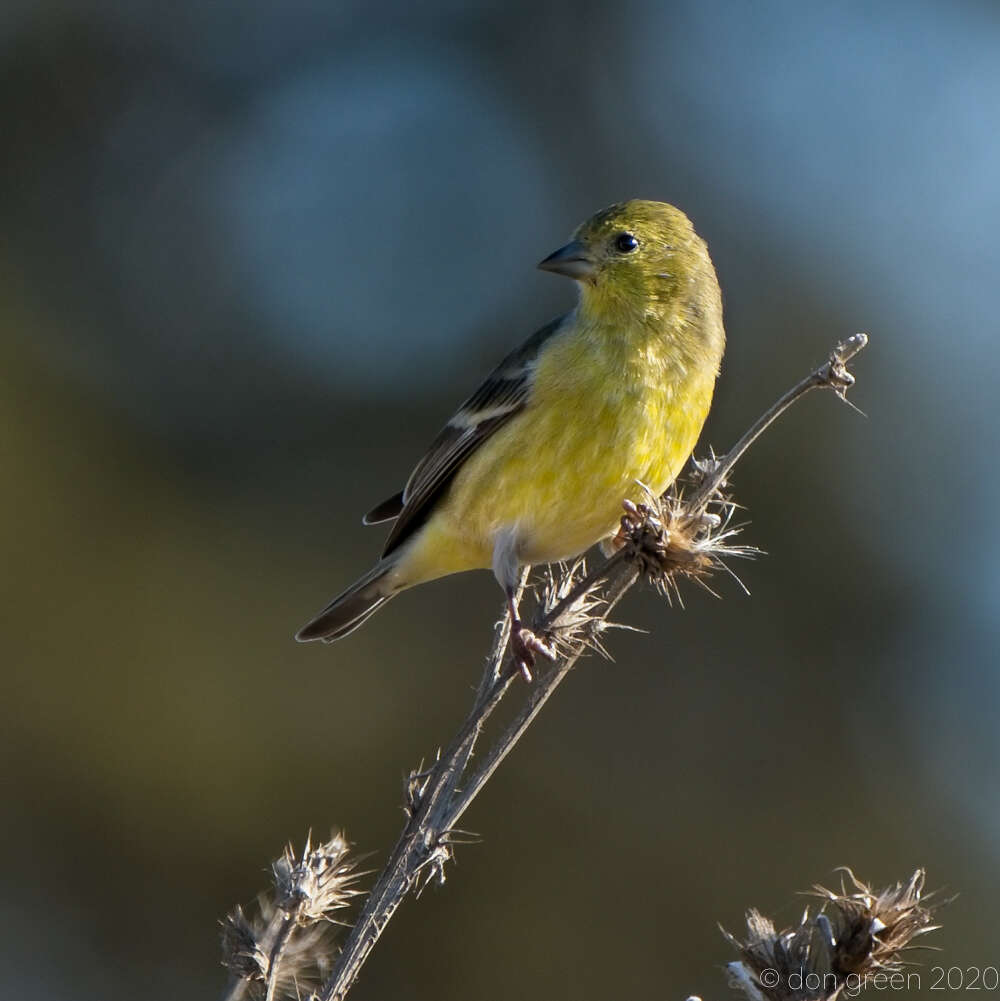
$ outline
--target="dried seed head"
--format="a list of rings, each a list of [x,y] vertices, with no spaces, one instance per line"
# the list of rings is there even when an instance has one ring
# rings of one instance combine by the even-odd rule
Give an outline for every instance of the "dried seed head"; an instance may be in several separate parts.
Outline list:
[[[601,641],[602,631],[613,626],[602,618],[601,613],[606,600],[602,592],[604,582],[600,577],[568,604],[546,631],[544,638],[552,644],[560,656],[569,656],[582,646],[592,649],[608,659],[610,655]],[[561,563],[546,567],[540,586],[539,602],[543,616],[547,616],[568,596],[587,573],[586,562],[582,557],[572,564]]]
[[[313,847],[308,836],[301,856],[297,858],[291,845],[287,845],[282,855],[272,864],[277,906],[302,926],[308,926],[322,920],[332,921],[331,912],[344,908],[358,892],[354,887],[358,877],[356,860],[349,857],[349,844],[341,833],[335,833],[329,841]]]
[[[263,928],[248,919],[241,906],[237,905],[221,922],[222,962],[236,979],[252,982],[264,982],[269,966],[269,958],[259,944]]]
[[[845,869],[850,884],[837,893],[817,886],[814,894],[824,899],[819,912],[812,916],[807,908],[798,927],[777,932],[772,922],[753,909],[747,914],[747,935],[743,942],[724,932],[742,957],[728,966],[730,983],[754,1001],[832,1001],[846,989],[851,995],[861,992],[869,976],[898,974],[904,964],[902,956],[916,937],[934,929],[931,906],[923,893],[924,871],[918,869],[909,881],[876,893]]]
[[[260,896],[256,916],[250,919],[239,906],[222,923],[223,963],[235,978],[245,983],[245,996],[254,1001],[267,997],[304,997],[308,986],[325,978],[336,954],[331,925],[336,923],[332,913],[342,908],[359,892],[353,887],[360,874],[356,871],[357,861],[349,856],[350,845],[341,833],[335,833],[328,842],[313,846],[309,836],[300,857],[290,845],[273,864],[274,894]]]
[[[676,599],[682,604],[678,583],[688,578],[708,589],[707,580],[715,571],[724,570],[736,578],[724,560],[731,557],[751,558],[760,552],[752,547],[736,546],[731,542],[743,527],[732,523],[738,505],[719,489],[694,507],[686,503],[683,484],[675,484],[661,497],[644,487],[646,498],[642,504],[627,503],[615,544],[618,548],[627,547],[629,557],[669,600]],[[694,465],[688,476],[689,481],[696,481],[716,464],[714,458]]]
[[[910,947],[914,939],[938,928],[932,922],[934,908],[939,905],[930,899],[934,894],[924,894],[925,872],[921,869],[916,870],[908,882],[895,885],[877,893],[844,868],[845,884],[839,893],[820,887],[815,888],[816,895],[827,901],[824,913],[829,916],[833,940],[838,944],[834,959],[837,971],[841,973],[889,972],[901,968],[901,953]]]

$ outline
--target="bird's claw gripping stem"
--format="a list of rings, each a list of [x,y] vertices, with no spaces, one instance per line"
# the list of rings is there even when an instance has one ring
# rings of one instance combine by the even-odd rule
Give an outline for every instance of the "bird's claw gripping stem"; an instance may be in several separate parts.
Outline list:
[[[551,661],[556,659],[555,650],[546,640],[522,624],[512,588],[508,592],[508,606],[510,618],[510,645],[515,666],[520,670],[526,682],[532,682],[532,670],[535,665],[535,655],[540,654]]]
[[[515,664],[520,670],[526,682],[532,682],[532,670],[535,664],[535,654],[540,654],[550,660],[556,660],[556,653],[552,646],[531,630],[521,625],[519,621],[512,622],[511,641]]]

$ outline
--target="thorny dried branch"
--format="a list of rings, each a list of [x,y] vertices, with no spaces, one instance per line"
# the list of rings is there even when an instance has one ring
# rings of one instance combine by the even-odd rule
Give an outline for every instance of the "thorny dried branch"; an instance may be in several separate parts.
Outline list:
[[[404,897],[435,878],[443,882],[454,844],[469,837],[456,827],[469,805],[582,655],[591,649],[607,655],[603,634],[614,625],[608,618],[619,601],[641,577],[650,580],[669,598],[680,599],[679,581],[692,580],[705,587],[710,574],[727,567],[727,558],[753,555],[757,550],[732,544],[739,527],[732,522],[737,506],[726,492],[728,475],[747,449],[780,414],[813,389],[826,387],[844,399],[854,379],[845,366],[868,344],[867,334],[856,334],[836,346],[827,361],[778,399],[724,456],[693,463],[687,477],[689,493],[677,485],[660,498],[649,495],[641,505],[627,503],[610,556],[589,572],[582,560],[559,573],[550,570],[543,584],[532,630],[555,647],[558,659],[531,684],[520,689],[524,700],[509,723],[470,770],[473,752],[483,728],[520,673],[508,654],[509,624],[505,617],[496,627],[494,641],[469,714],[448,746],[438,754],[431,768],[412,772],[406,786],[406,824],[386,864],[376,880],[323,986],[308,996],[312,1001],[341,1001],[353,986],[367,957]],[[301,985],[309,950],[302,942],[316,931],[316,924],[303,923],[302,916],[313,912],[311,903],[305,911],[278,885],[278,904],[262,904],[260,918],[251,923],[238,907],[224,924],[224,950],[231,977],[225,1001],[254,996],[270,1000],[283,983]],[[310,960],[313,972],[332,962],[326,942],[311,941],[311,949],[328,949]],[[279,885],[286,869],[303,868],[293,858],[275,865]],[[522,576],[518,597],[525,587],[527,570]]]

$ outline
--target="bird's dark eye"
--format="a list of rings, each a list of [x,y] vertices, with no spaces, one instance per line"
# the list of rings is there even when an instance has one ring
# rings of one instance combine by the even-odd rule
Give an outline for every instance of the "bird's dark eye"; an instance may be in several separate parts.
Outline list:
[[[630,253],[636,250],[639,246],[639,242],[633,234],[628,232],[621,232],[615,239],[614,244],[616,249],[622,253]]]

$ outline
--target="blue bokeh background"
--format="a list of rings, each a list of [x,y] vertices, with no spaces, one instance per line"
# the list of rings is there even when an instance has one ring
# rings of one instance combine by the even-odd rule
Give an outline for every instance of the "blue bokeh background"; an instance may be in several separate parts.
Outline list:
[[[997,283],[1000,272],[1000,8],[991,2],[780,3],[291,3],[9,2],[0,14],[0,405],[4,813],[0,993],[4,998],[213,998],[221,988],[216,921],[235,903],[252,901],[283,842],[337,825],[377,860],[400,826],[401,776],[445,740],[463,715],[499,602],[489,575],[452,579],[405,596],[349,641],[325,650],[290,643],[295,627],[374,558],[381,537],[357,516],[397,487],[443,419],[500,356],[572,301],[572,288],[532,267],[597,207],[634,195],[678,203],[708,241],[724,288],[730,346],[704,443],[723,449],[769,401],[852,331],[871,332],[855,397],[867,420],[822,397],[805,400],[742,464],[735,486],[766,559],[739,568],[752,596],[721,580],[722,602],[692,591],[682,612],[648,592],[631,596],[621,618],[651,633],[613,635],[614,665],[592,660],[571,680],[466,819],[485,841],[463,851],[446,887],[401,910],[355,990],[360,998],[724,996],[717,920],[734,929],[751,903],[790,923],[801,908],[792,895],[844,864],[880,884],[927,865],[930,884],[958,891],[927,965],[1000,966],[989,916],[998,887],[998,576]]]

